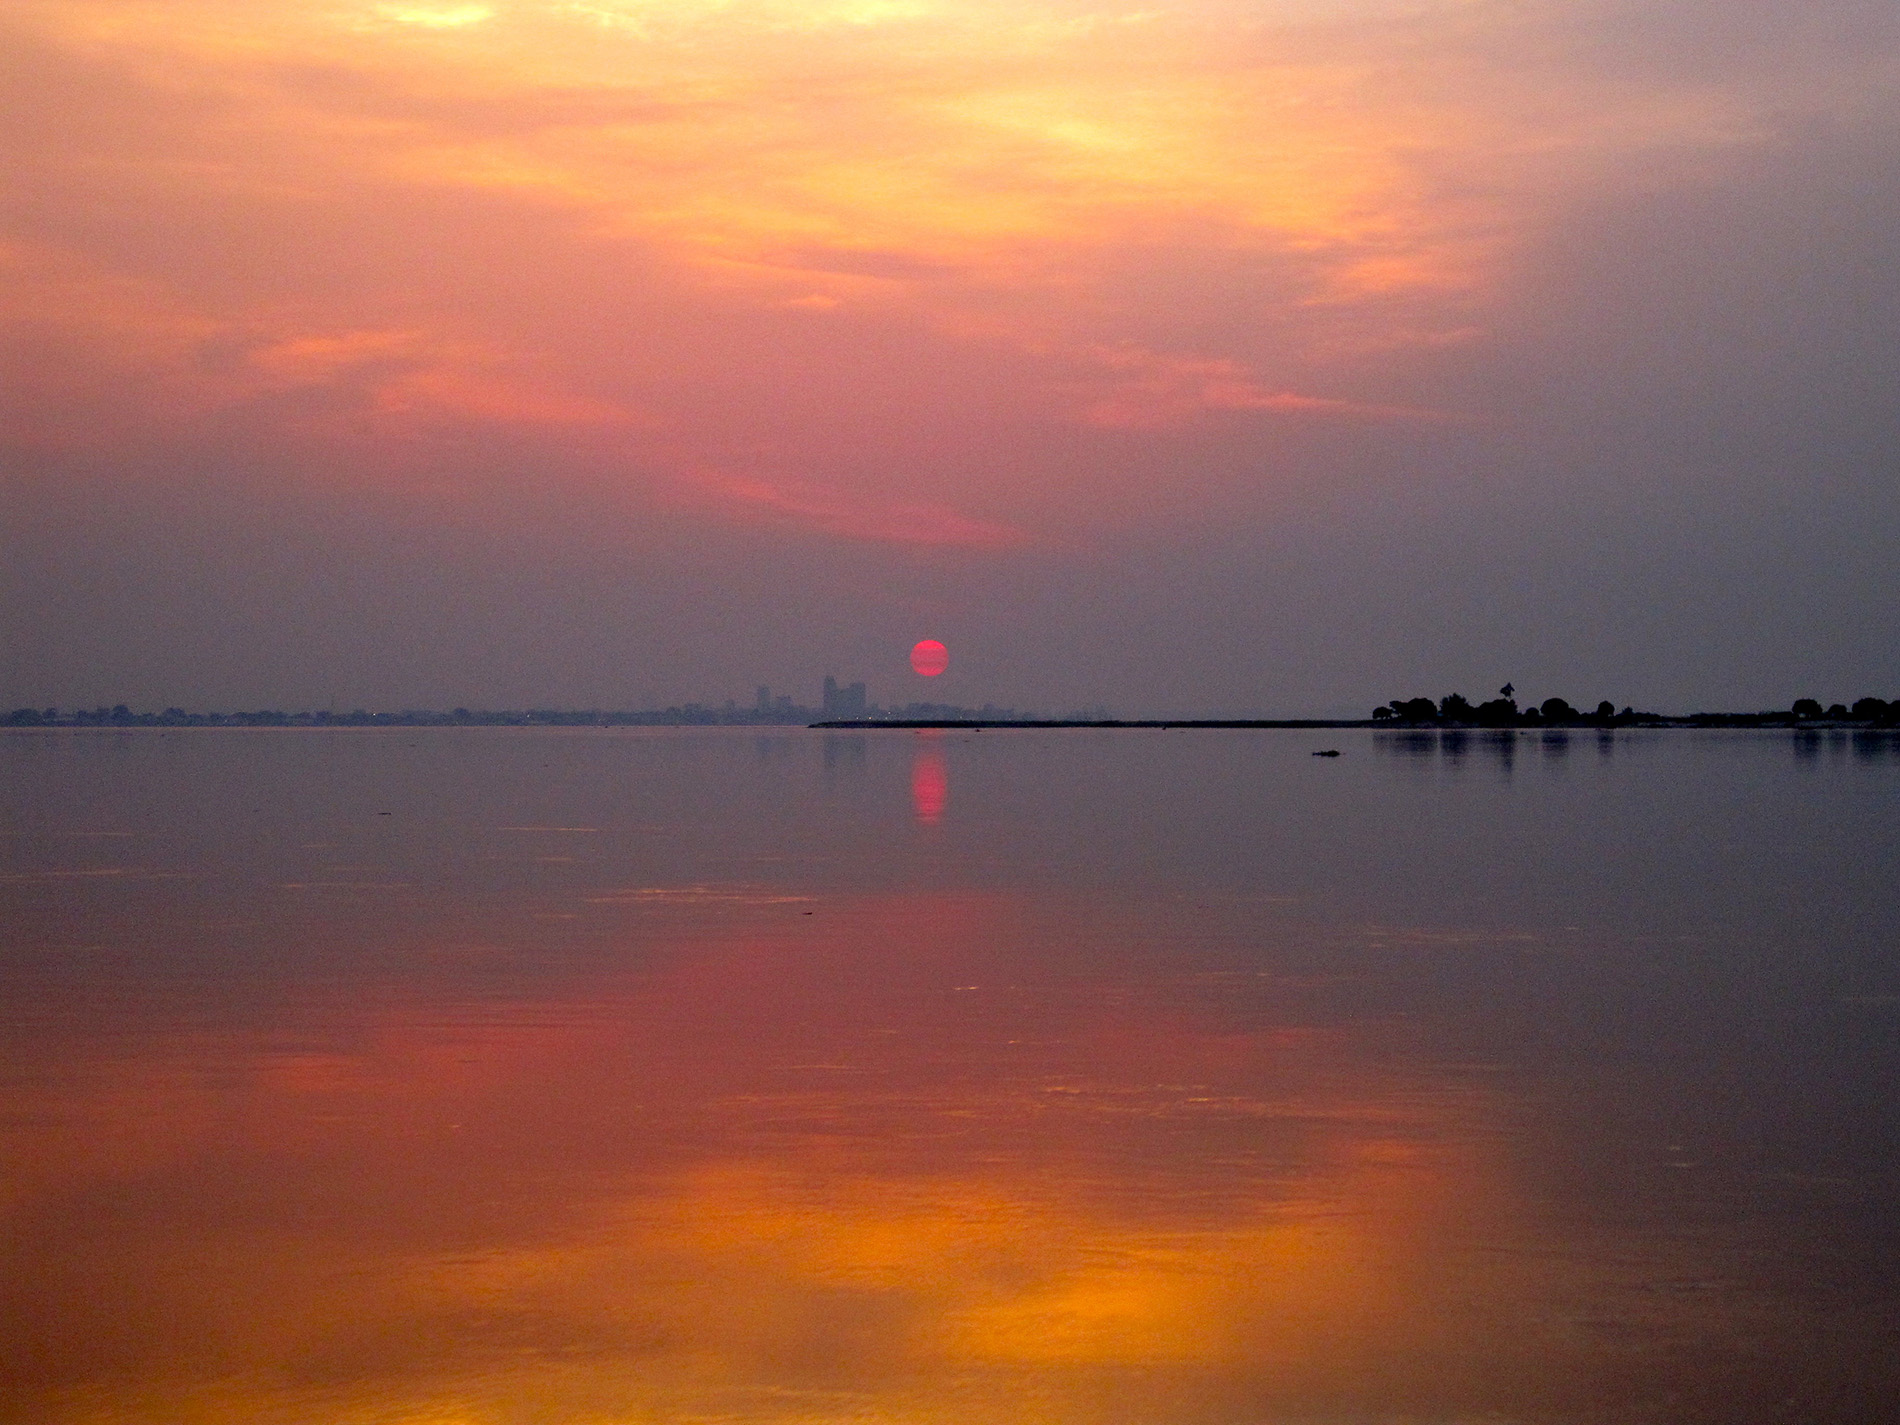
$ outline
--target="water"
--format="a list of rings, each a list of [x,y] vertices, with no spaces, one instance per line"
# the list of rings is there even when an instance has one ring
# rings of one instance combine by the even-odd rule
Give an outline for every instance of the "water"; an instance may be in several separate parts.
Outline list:
[[[34,1425],[525,1425],[529,1422],[877,1422],[881,1425],[1264,1425],[1268,1422],[1888,1422],[1900,1391],[1900,741],[1878,735],[1255,732],[815,733],[390,730],[370,732],[17,733],[0,741],[0,1419]]]

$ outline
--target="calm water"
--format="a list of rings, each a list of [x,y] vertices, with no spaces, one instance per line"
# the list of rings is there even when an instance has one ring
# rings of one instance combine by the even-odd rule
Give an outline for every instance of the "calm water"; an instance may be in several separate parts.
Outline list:
[[[1892,1422],[1900,1384],[1900,740],[1843,734],[873,733],[394,731],[0,735],[0,1418],[25,1425],[632,1425],[636,1422],[876,1422],[880,1425],[1265,1425],[1269,1422]]]

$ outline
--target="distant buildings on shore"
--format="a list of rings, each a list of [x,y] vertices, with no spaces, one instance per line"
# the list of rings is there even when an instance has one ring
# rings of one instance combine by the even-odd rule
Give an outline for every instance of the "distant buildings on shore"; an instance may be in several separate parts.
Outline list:
[[[883,706],[871,702],[865,681],[842,684],[831,673],[824,676],[818,708],[760,684],[749,707],[730,700],[718,707],[692,703],[640,710],[575,709],[341,711],[189,711],[173,705],[162,712],[138,712],[124,704],[87,709],[21,708],[0,715],[0,727],[121,727],[628,726],[803,726],[819,722],[962,721],[1003,722],[1047,720],[1050,715],[986,705],[976,708],[930,702]],[[1588,712],[1554,696],[1535,706],[1519,707],[1508,684],[1494,700],[1476,703],[1460,695],[1396,699],[1373,710],[1369,726],[1527,728],[1666,726],[1777,727],[1900,727],[1900,701],[1864,696],[1850,705],[1803,697],[1786,710],[1666,715],[1601,702]],[[1074,711],[1052,721],[1108,722],[1106,707]]]
[[[265,708],[246,711],[190,711],[172,706],[161,712],[138,712],[124,704],[90,709],[20,708],[0,715],[0,727],[338,727],[409,726],[802,726],[821,721],[834,722],[882,718],[1011,720],[1031,715],[985,704],[980,710],[932,702],[883,707],[870,704],[866,682],[840,683],[829,673],[823,680],[820,707],[802,704],[792,694],[775,694],[768,685],[758,684],[751,706],[728,700],[721,707],[692,703],[640,710],[567,709],[481,710],[406,709],[398,711],[292,711]]]
[[[824,720],[844,720],[867,717],[867,685],[862,681],[841,687],[833,676],[828,674],[823,680],[822,709]]]

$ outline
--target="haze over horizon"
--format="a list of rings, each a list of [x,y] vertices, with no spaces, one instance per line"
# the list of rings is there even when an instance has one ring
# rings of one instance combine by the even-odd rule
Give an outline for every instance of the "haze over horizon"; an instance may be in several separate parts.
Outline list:
[[[0,705],[646,707],[866,680],[874,702],[1356,717],[1391,697],[1497,688],[1677,711],[1900,696],[1900,353],[1900,9],[1874,0],[1202,0],[1151,6],[1092,0],[14,0],[0,22]],[[914,678],[905,658],[923,637],[952,650],[941,679]]]

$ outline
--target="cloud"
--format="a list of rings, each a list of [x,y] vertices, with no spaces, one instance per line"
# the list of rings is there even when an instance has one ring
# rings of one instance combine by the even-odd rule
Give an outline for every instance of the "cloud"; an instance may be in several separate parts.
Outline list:
[[[475,4],[447,5],[386,4],[377,6],[375,12],[378,16],[394,23],[433,29],[455,29],[482,23],[493,18],[496,12],[492,6]]]
[[[277,388],[326,388],[357,391],[365,404],[380,412],[557,427],[581,425],[624,425],[636,422],[635,414],[620,405],[574,395],[543,381],[508,371],[507,355],[474,346],[433,340],[418,330],[370,330],[289,337],[249,351],[245,363]]]
[[[681,478],[680,487],[694,502],[707,503],[742,520],[786,525],[853,540],[912,547],[997,551],[1017,549],[1033,542],[1028,532],[1007,524],[970,517],[946,505],[924,501],[898,500],[822,488],[803,482],[775,482],[757,477],[701,469]]]
[[[1226,359],[1172,355],[1130,347],[1092,349],[1085,354],[1103,369],[1105,381],[1076,383],[1073,388],[1082,402],[1081,417],[1088,424],[1113,428],[1159,429],[1220,412],[1253,412],[1362,421],[1438,425],[1459,423],[1463,417],[1430,408],[1310,395],[1271,386],[1239,362]]]

